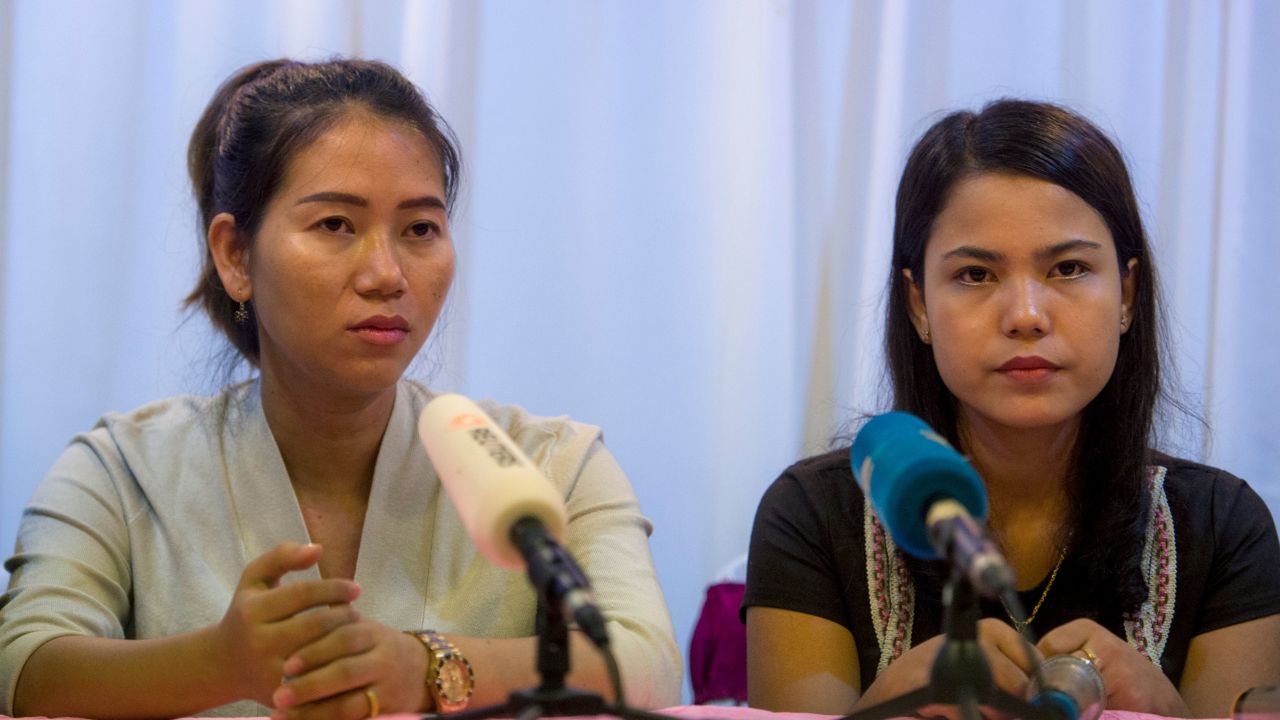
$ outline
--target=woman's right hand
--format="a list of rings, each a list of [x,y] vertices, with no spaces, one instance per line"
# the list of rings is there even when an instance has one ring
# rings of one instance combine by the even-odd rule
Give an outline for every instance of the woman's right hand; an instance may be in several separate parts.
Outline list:
[[[226,614],[214,629],[223,667],[238,696],[270,706],[272,694],[281,683],[283,663],[292,653],[340,627],[358,620],[358,614],[351,604],[361,593],[355,581],[344,579],[308,580],[280,585],[281,578],[288,573],[303,570],[317,563],[321,553],[320,545],[283,543],[256,558],[245,567]]]
[[[1026,652],[1022,646],[1022,639],[1014,628],[999,619],[988,618],[978,621],[979,645],[988,663],[995,685],[1001,689],[1020,698],[1024,697],[1032,668],[1028,666]],[[855,709],[862,710],[928,685],[934,661],[945,639],[944,635],[938,635],[910,649],[887,667],[866,690],[859,699]],[[929,705],[918,710],[917,714],[926,717],[940,716],[958,720],[959,710],[955,705]],[[984,708],[984,714],[993,715],[993,711]]]
[[[1106,709],[1130,711],[1172,717],[1191,717],[1192,713],[1178,690],[1164,673],[1161,668],[1120,638],[1093,620],[1077,619],[1051,630],[1040,640],[1038,648],[1047,655],[1071,654],[1088,656],[1100,675],[1107,693]]]

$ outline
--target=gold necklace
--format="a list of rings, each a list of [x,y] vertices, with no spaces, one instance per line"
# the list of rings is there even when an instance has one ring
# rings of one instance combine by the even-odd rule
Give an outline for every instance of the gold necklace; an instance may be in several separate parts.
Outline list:
[[[1024,622],[1019,622],[1014,615],[1003,598],[1001,602],[1018,632],[1022,632],[1033,622],[1053,585],[1059,570],[1064,560],[1068,544],[1064,544],[1044,590]]]

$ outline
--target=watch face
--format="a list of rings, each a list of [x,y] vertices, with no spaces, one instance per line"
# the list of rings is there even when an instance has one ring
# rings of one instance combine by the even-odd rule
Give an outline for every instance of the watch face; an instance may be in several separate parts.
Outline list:
[[[463,661],[457,658],[450,658],[442,661],[437,678],[437,682],[442,698],[450,702],[456,702],[464,700],[468,697],[471,689],[471,675],[468,668]]]

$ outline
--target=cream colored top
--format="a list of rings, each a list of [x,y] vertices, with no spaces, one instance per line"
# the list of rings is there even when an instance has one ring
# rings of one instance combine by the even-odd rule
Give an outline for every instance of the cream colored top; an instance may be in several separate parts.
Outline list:
[[[6,563],[11,582],[0,603],[0,709],[10,715],[18,675],[31,652],[52,638],[74,634],[115,638],[159,638],[214,624],[222,618],[246,563],[282,542],[308,542],[308,532],[280,454],[263,413],[256,380],[228,387],[214,397],[176,397],[152,403],[127,414],[106,414],[93,430],[76,437],[39,485],[22,518],[15,554]],[[522,573],[496,568],[476,551],[416,436],[416,418],[434,393],[416,382],[402,380],[378,455],[355,575],[364,592],[355,604],[362,614],[398,629],[432,628],[444,633],[501,638],[533,635],[537,599]],[[630,703],[654,708],[679,702],[681,661],[646,539],[651,529],[625,476],[603,444],[600,429],[563,418],[534,417],[517,407],[480,403],[565,496],[569,518],[566,547],[578,558],[606,615]],[[263,706],[245,700],[208,711],[208,715],[249,716],[270,714]],[[287,578],[319,578],[315,567]]]

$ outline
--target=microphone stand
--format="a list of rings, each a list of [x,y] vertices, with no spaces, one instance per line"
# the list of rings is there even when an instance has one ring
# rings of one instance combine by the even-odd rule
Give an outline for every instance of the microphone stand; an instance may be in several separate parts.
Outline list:
[[[983,720],[978,706],[984,705],[1024,720],[1075,720],[1054,704],[1034,705],[999,688],[995,684],[988,664],[978,642],[977,623],[980,617],[977,595],[964,573],[954,570],[943,591],[945,640],[932,666],[929,683],[925,686],[846,716],[840,720],[886,720],[893,718],[914,716],[922,707],[935,704],[951,704],[959,706],[962,720]]]
[[[448,714],[423,714],[423,720],[478,720],[510,716],[519,720],[533,720],[544,717],[556,717],[609,715],[626,720],[677,720],[673,717],[626,706],[621,696],[616,697],[614,703],[607,703],[600,695],[566,686],[565,678],[570,666],[570,646],[567,622],[559,602],[546,601],[542,603],[546,618],[538,634],[537,667],[541,679],[539,687],[512,692],[504,703],[470,709]]]

